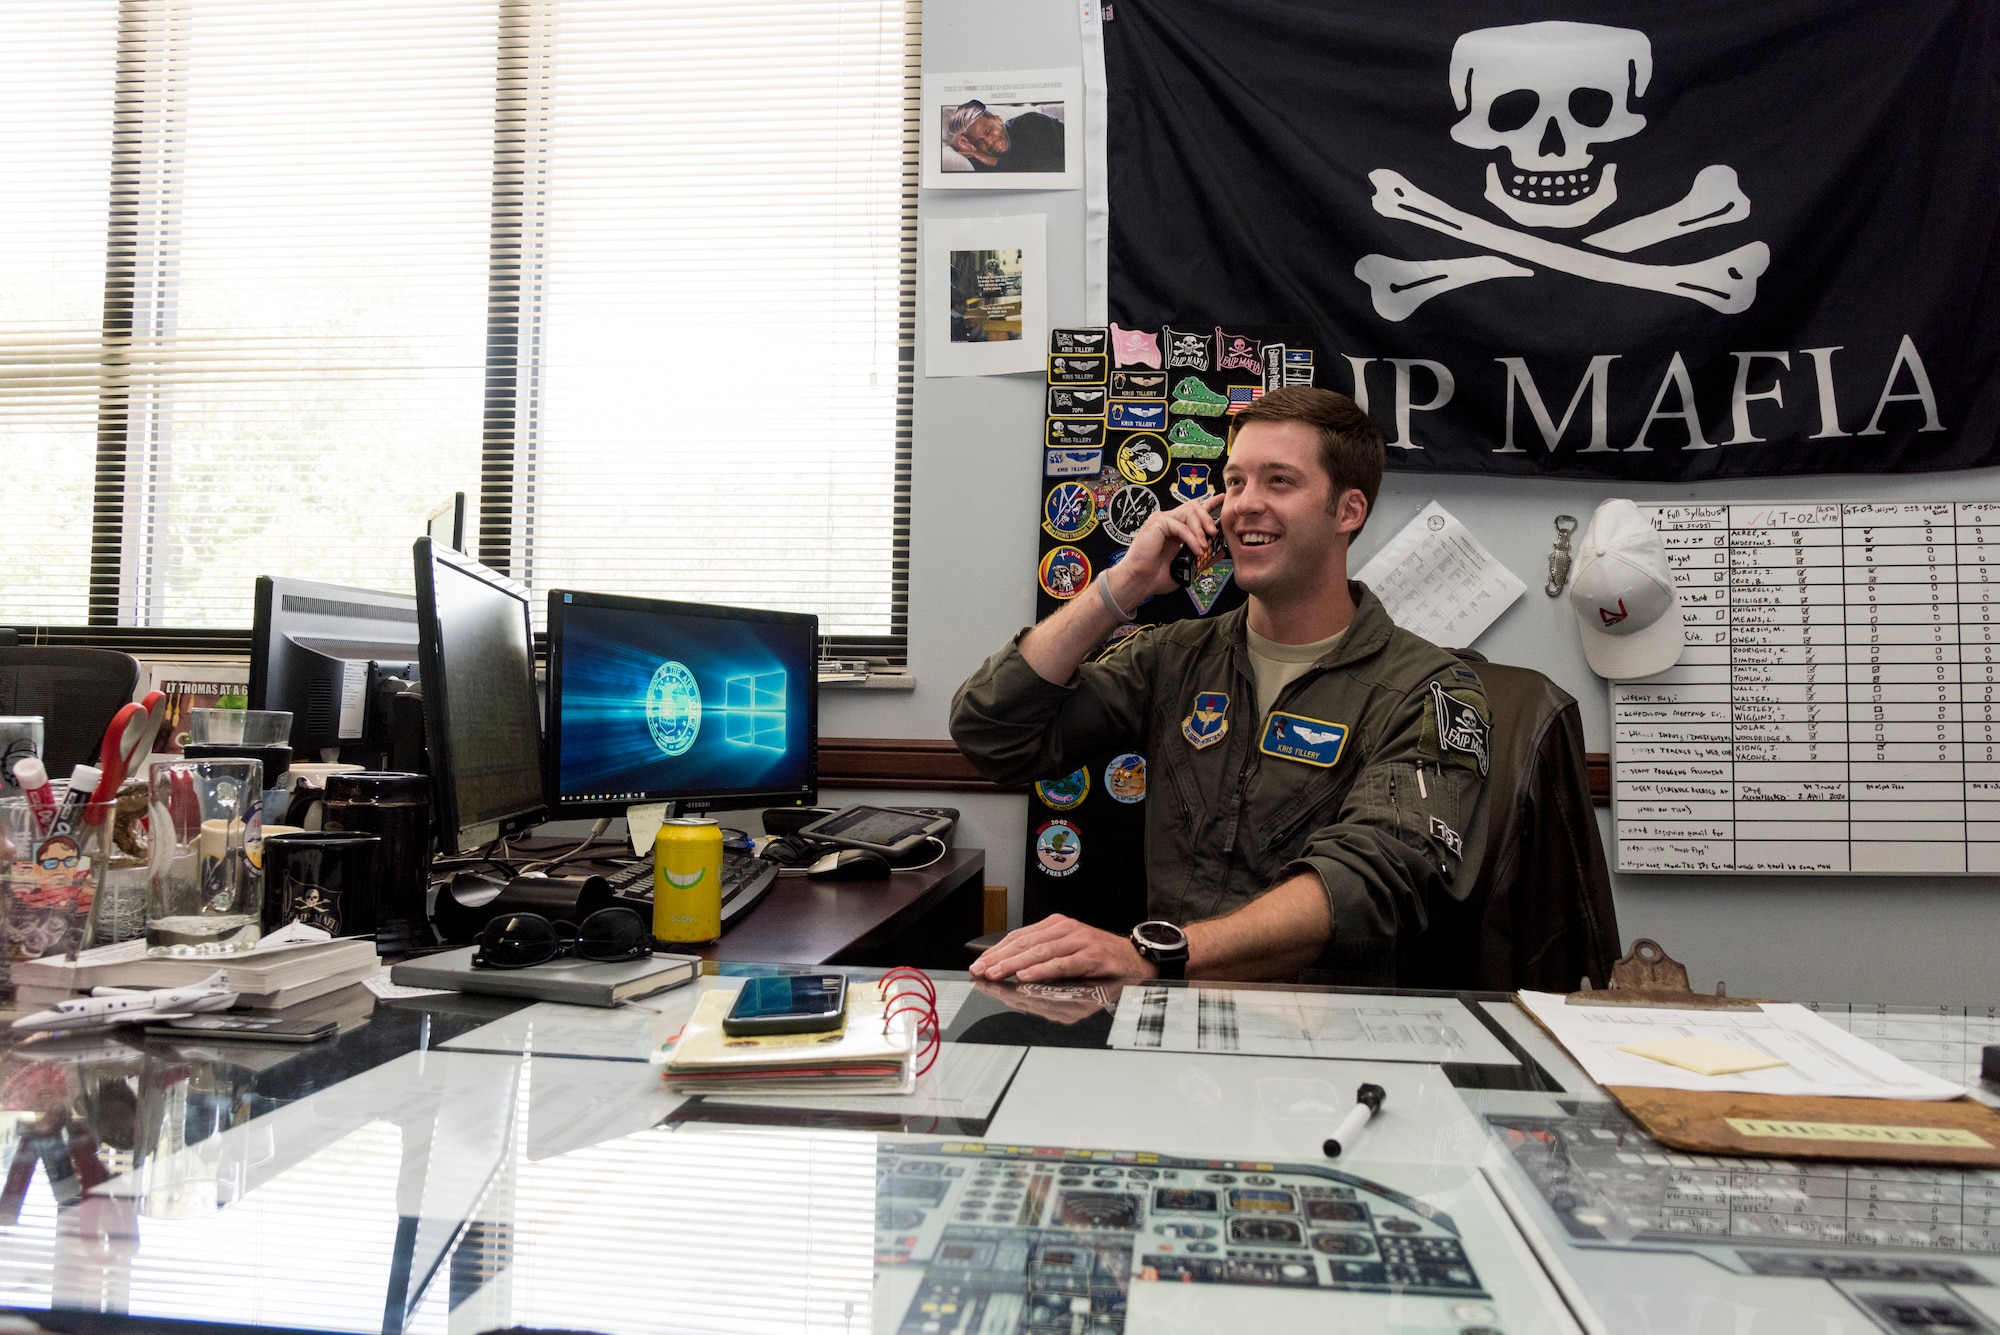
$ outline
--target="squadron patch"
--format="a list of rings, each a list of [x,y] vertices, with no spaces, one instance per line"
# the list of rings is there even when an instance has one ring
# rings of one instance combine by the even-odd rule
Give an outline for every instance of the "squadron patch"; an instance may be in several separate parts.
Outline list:
[[[1122,753],[1108,762],[1104,774],[1105,787],[1111,796],[1120,803],[1133,804],[1143,801],[1146,794],[1147,778],[1145,757],[1136,753]]]
[[[1090,791],[1090,777],[1088,769],[1080,768],[1060,779],[1036,781],[1033,785],[1034,792],[1044,805],[1059,811],[1071,810],[1083,803]]]
[[[1103,531],[1115,542],[1123,546],[1131,543],[1141,527],[1161,506],[1156,495],[1146,487],[1134,484],[1125,486],[1109,498],[1100,516]]]
[[[1227,710],[1230,699],[1226,693],[1205,692],[1195,695],[1190,714],[1183,722],[1183,734],[1195,748],[1204,749],[1222,740],[1228,730]]]
[[[1077,828],[1066,820],[1050,820],[1037,829],[1035,843],[1036,859],[1043,872],[1049,876],[1058,878],[1067,876],[1076,870],[1081,857],[1081,839]]]
[[[1331,768],[1339,759],[1349,732],[1347,725],[1276,711],[1268,716],[1259,747],[1263,753],[1322,768]]]
[[[1135,484],[1149,486],[1161,480],[1166,474],[1169,464],[1169,451],[1166,443],[1158,434],[1141,433],[1126,437],[1116,450],[1115,463],[1121,474]]]
[[[1431,835],[1458,856],[1463,856],[1463,840],[1459,833],[1434,816],[1429,818],[1429,830]]]
[[[1052,549],[1041,558],[1038,575],[1041,588],[1053,598],[1063,601],[1074,597],[1090,584],[1091,568],[1088,558],[1079,548],[1063,544]]]
[[[1199,616],[1206,616],[1215,605],[1233,575],[1233,559],[1224,558],[1210,561],[1194,573],[1187,586],[1187,592]]]
[[[1476,704],[1446,691],[1442,683],[1433,681],[1430,686],[1434,706],[1424,718],[1422,743],[1441,759],[1473,768],[1484,778],[1490,771],[1491,726]]]
[[[1090,490],[1084,483],[1067,480],[1052,487],[1045,497],[1043,527],[1049,535],[1063,541],[1075,542],[1094,530],[1098,522],[1097,504]]]

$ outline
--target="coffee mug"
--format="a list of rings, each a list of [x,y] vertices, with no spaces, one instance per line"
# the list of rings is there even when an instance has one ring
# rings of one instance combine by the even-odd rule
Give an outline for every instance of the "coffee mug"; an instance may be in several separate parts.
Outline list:
[[[375,834],[355,832],[298,832],[265,837],[263,848],[266,887],[264,926],[268,933],[295,921],[322,929],[337,937],[370,935],[376,931],[376,887],[383,840]]]

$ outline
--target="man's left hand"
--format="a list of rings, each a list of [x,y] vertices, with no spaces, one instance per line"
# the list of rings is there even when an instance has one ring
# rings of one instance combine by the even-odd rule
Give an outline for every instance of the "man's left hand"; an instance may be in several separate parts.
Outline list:
[[[1079,977],[1153,978],[1158,969],[1141,955],[1128,938],[1097,929],[1063,915],[1054,915],[1010,933],[978,958],[969,969],[976,978],[1003,979],[1011,977],[1022,983]]]

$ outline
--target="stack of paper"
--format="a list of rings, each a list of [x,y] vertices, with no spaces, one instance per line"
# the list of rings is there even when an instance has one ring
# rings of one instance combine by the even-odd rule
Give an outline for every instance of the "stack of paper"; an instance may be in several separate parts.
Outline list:
[[[668,1090],[680,1094],[822,1092],[908,1094],[914,1089],[915,1030],[912,1016],[905,1014],[884,1026],[885,1004],[873,985],[848,988],[845,1023],[839,1031],[754,1037],[731,1036],[721,1026],[737,996],[734,990],[718,989],[705,993],[674,1047],[663,1055]]]
[[[1949,1100],[1964,1096],[1964,1087],[1925,1073],[1833,1025],[1801,1005],[1769,1003],[1747,1010],[1573,1004],[1561,995],[1524,991],[1517,998],[1599,1085],[1715,1092],[1913,1100]],[[1714,1044],[1743,1053],[1748,1061],[1700,1061]],[[1647,1049],[1698,1059],[1682,1066],[1652,1055]],[[1758,1061],[1771,1063],[1759,1069],[1744,1069]],[[1715,1074],[1702,1074],[1697,1066],[1707,1066]],[[1681,1040],[1707,1040],[1693,1045]]]
[[[239,993],[238,1008],[278,1009],[318,997],[366,979],[381,968],[374,940],[357,938],[274,946],[231,955],[188,958],[149,958],[143,939],[81,951],[72,963],[57,954],[13,966],[18,1005],[40,1006],[99,986],[156,989],[200,982],[220,969],[228,972],[230,989]]]

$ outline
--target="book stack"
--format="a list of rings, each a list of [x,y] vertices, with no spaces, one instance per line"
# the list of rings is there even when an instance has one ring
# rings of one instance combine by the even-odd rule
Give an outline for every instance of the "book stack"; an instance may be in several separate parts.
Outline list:
[[[885,1024],[885,1000],[872,982],[849,986],[843,1028],[829,1032],[748,1037],[727,1035],[721,1026],[737,996],[734,990],[717,988],[704,994],[673,1048],[664,1053],[664,1079],[670,1092],[681,1094],[842,1092],[891,1094],[911,1092],[915,1088],[917,1041],[915,1016],[900,1015]]]
[[[230,987],[240,995],[236,1008],[276,1010],[287,1008],[363,981],[381,970],[380,960],[373,939],[344,939],[292,945],[279,945],[233,955],[190,958],[149,958],[143,939],[81,951],[73,962],[57,954],[13,966],[17,1008],[36,1009],[97,987],[155,989],[199,982],[221,969],[227,973]]]

